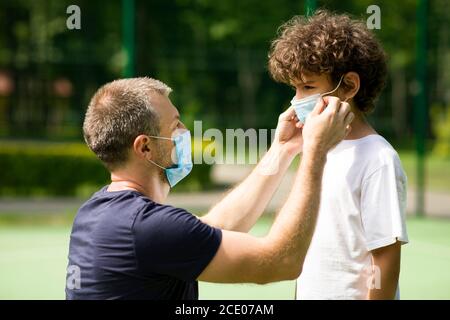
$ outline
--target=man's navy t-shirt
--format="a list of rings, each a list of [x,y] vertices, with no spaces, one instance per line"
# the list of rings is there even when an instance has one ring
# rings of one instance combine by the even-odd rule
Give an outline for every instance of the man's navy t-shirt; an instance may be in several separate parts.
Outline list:
[[[198,299],[198,287],[197,278],[215,255],[221,242],[222,234],[220,230],[203,223],[197,218],[186,210],[156,203],[138,192],[132,190],[109,192],[104,187],[90,198],[79,210],[74,221],[70,242],[66,294],[66,299]],[[79,272],[79,279],[74,278]]]

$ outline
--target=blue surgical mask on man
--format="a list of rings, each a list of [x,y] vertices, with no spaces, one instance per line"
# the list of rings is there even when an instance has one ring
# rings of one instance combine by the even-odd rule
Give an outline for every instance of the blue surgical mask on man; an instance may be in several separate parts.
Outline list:
[[[166,168],[160,165],[149,159],[147,160],[155,165],[164,170],[167,180],[171,188],[173,187],[190,173],[193,167],[191,155],[191,137],[190,132],[188,130],[172,138],[163,137],[155,136],[149,136],[149,137],[174,141],[175,146],[176,162],[173,166]]]
[[[344,76],[343,74],[337,86],[331,91],[320,94],[316,94],[297,100],[295,96],[291,101],[291,106],[293,107],[300,122],[304,124],[308,115],[314,108],[320,98],[326,95],[328,95],[336,91],[339,87],[341,83]]]

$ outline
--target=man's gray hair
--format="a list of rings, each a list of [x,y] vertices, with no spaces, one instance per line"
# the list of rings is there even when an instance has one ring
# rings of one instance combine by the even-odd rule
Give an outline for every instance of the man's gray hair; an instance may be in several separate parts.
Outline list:
[[[84,139],[89,147],[105,165],[109,170],[113,170],[127,160],[129,150],[137,136],[142,134],[159,136],[159,117],[152,105],[150,94],[157,93],[168,97],[172,89],[162,82],[158,80],[146,77],[139,78],[120,79],[106,84],[99,89],[92,98],[87,109],[83,126]]]

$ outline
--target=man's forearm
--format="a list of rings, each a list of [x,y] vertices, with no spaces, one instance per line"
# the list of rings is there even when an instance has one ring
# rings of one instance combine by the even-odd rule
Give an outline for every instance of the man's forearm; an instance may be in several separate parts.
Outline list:
[[[255,168],[246,179],[231,191],[217,204],[206,215],[201,218],[202,221],[215,227],[227,230],[247,232],[251,229],[263,212],[279,185],[294,157],[293,155],[284,150],[282,145],[274,143]]]
[[[302,267],[314,230],[320,203],[321,183],[324,166],[326,162],[326,154],[322,152],[305,151],[294,184],[287,201],[282,208],[273,225],[267,238],[268,243],[274,248],[274,258],[282,262],[285,268],[292,269],[292,265],[296,266],[298,274]],[[290,270],[278,270],[283,274]]]

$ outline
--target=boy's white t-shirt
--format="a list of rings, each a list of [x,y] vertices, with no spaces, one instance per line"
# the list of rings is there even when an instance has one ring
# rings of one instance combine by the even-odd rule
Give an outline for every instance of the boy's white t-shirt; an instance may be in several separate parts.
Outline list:
[[[371,281],[372,271],[371,250],[390,245],[398,241],[404,243],[408,242],[405,220],[406,196],[407,180],[397,153],[387,141],[379,135],[373,134],[357,140],[344,140],[328,153],[322,181],[322,189],[320,206],[316,228],[304,263],[302,272],[297,281],[297,299],[366,299],[370,286],[376,283]]]

